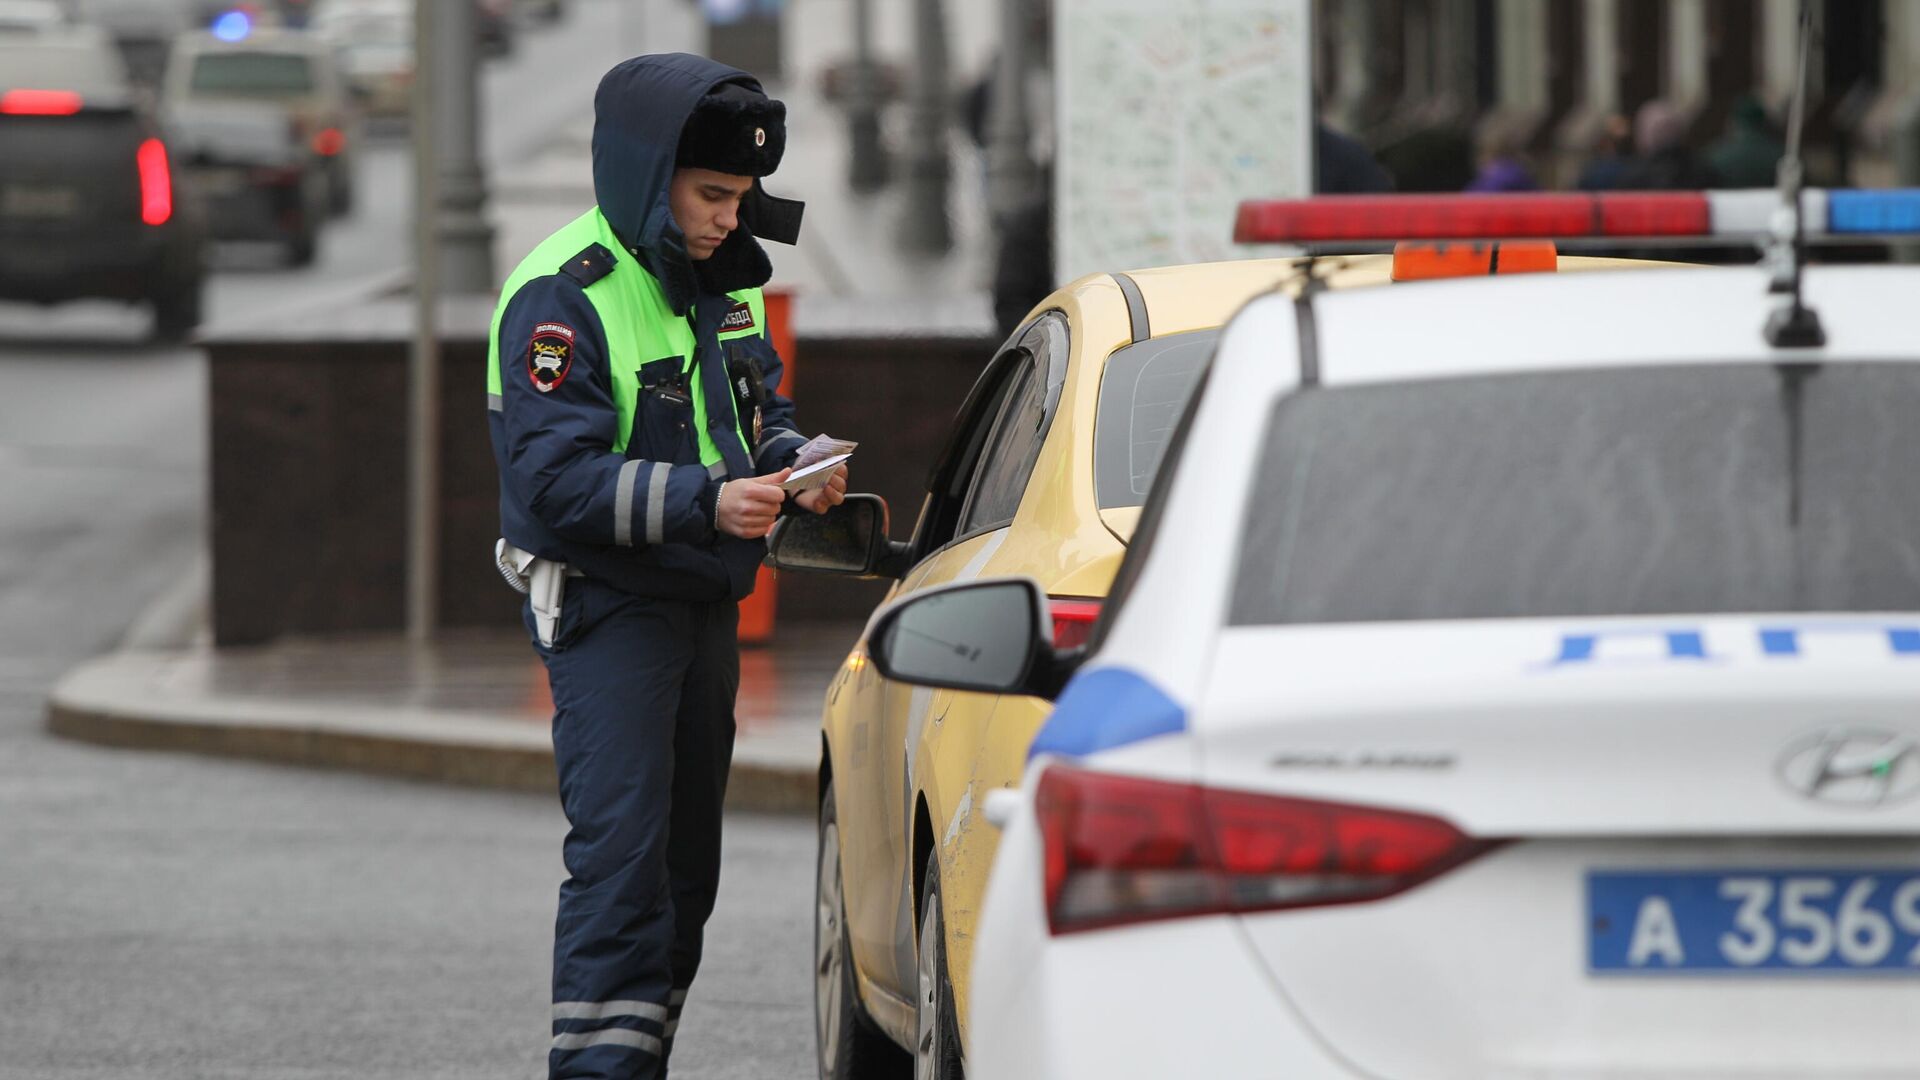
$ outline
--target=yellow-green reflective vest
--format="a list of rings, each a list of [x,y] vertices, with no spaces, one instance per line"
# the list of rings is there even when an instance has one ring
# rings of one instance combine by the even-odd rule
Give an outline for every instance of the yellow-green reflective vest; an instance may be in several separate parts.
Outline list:
[[[709,405],[692,370],[696,351],[696,334],[687,318],[674,314],[658,281],[628,253],[596,206],[536,246],[507,279],[492,319],[489,336],[488,394],[497,401],[503,390],[499,332],[508,301],[530,280],[556,273],[566,261],[597,243],[615,256],[616,268],[585,287],[584,292],[593,305],[605,335],[607,373],[618,416],[617,436],[611,451],[624,455],[632,437],[641,386],[639,366],[661,357],[679,356],[691,398],[701,464],[712,471],[723,461],[706,422]],[[748,328],[720,332],[721,341],[765,334],[766,324],[762,291],[756,287],[726,294],[736,304],[748,304],[753,317]],[[755,448],[744,433],[731,395],[717,405],[733,414],[732,431],[751,461]]]

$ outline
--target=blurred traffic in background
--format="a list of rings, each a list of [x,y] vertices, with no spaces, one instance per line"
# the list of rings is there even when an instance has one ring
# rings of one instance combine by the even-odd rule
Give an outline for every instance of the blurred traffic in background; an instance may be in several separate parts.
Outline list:
[[[404,0],[282,0],[276,3],[211,4],[196,0],[5,0],[0,15],[0,298],[46,304],[99,297],[150,307],[153,338],[178,341],[202,322],[207,273],[223,263],[218,246],[246,245],[256,265],[310,266],[331,223],[354,208],[358,162],[365,142],[404,134],[411,103],[414,63],[412,4]],[[510,55],[522,25],[557,20],[565,13],[563,1],[474,0],[479,46],[489,58]]]

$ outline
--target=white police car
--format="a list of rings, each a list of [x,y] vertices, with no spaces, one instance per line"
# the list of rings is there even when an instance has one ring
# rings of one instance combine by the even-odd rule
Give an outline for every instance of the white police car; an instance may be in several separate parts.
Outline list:
[[[915,596],[878,616],[868,646],[883,675],[928,684],[1059,696],[1022,787],[988,806],[1007,827],[977,931],[969,1067],[992,1080],[1146,1077],[1920,1077],[1920,354],[1920,267],[1809,267],[1799,282],[1805,306],[1768,290],[1789,276],[1751,267],[1485,277],[1338,291],[1288,288],[1254,301],[1232,322],[1180,429],[1087,656],[1051,649],[1044,596],[1025,580],[982,581]],[[1915,215],[1920,196],[1896,193],[1852,212]],[[1812,200],[1829,231],[1846,231],[1838,197]],[[1502,235],[1481,223],[1442,234]]]

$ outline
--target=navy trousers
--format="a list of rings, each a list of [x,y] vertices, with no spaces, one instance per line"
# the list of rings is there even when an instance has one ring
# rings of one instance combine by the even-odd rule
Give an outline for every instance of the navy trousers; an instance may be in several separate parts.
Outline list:
[[[548,1069],[553,1080],[653,1080],[664,1077],[682,1005],[700,963],[704,925],[712,911],[719,876],[722,809],[735,729],[733,709],[739,682],[736,604],[647,600],[585,578],[569,578],[553,647],[537,646],[547,668],[555,709],[553,737],[562,804],[570,825],[563,852],[569,877],[560,889],[555,935],[553,1034]],[[523,612],[532,634],[531,608]]]

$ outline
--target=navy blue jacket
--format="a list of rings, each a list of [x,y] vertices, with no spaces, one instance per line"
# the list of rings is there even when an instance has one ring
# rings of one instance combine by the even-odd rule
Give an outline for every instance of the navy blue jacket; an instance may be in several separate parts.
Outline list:
[[[624,453],[614,453],[619,424],[608,365],[628,362],[646,378],[679,365],[652,363],[665,357],[610,357],[607,338],[586,288],[607,274],[649,274],[657,281],[675,317],[690,319],[696,335],[696,374],[715,423],[732,424],[726,388],[726,351],[748,349],[761,366],[768,394],[762,409],[763,437],[751,461],[736,441],[719,438],[729,479],[768,473],[790,464],[800,444],[789,401],[776,393],[783,367],[777,354],[760,337],[719,342],[720,323],[734,306],[725,293],[764,285],[772,270],[754,232],[791,242],[798,226],[798,204],[773,199],[756,186],[741,210],[741,225],[707,261],[692,262],[670,210],[669,189],[680,132],[698,100],[723,82],[759,85],[746,73],[696,56],[638,56],[609,71],[596,93],[593,165],[597,209],[621,250],[558,251],[549,240],[515,275],[496,322],[501,396],[490,403],[490,426],[500,480],[502,532],[508,542],[640,596],[711,602],[749,594],[766,545],[718,533],[712,525],[720,482],[701,465],[695,436],[643,394]],[[530,350],[535,344],[565,359],[557,378],[530,366]],[[578,222],[562,232],[578,236]]]

